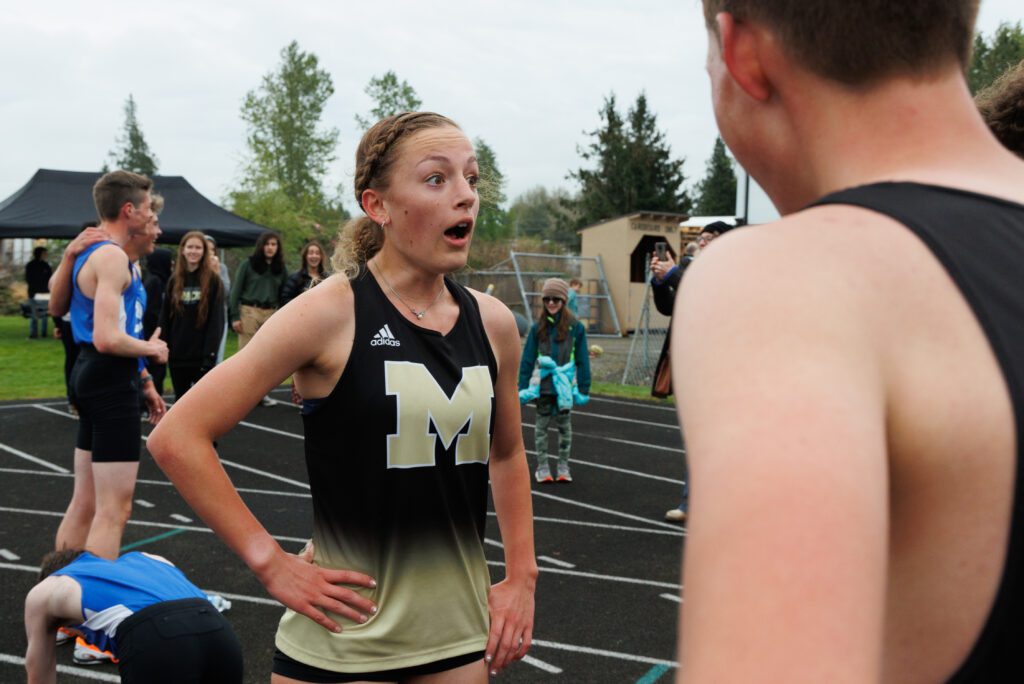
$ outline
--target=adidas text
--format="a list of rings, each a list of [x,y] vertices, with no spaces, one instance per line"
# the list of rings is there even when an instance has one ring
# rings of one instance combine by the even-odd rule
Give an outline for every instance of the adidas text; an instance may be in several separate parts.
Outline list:
[[[388,346],[397,347],[401,346],[400,342],[396,339],[390,338],[380,338],[376,337],[371,340],[371,346]]]

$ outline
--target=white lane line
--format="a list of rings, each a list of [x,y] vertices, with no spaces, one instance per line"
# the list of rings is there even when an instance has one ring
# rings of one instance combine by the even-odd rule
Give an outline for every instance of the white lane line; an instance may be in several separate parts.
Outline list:
[[[678,530],[677,526],[672,524],[607,508],[595,505],[564,498],[543,492],[533,490],[532,494],[537,497],[550,499],[561,503],[593,510],[623,518],[638,521],[653,526],[670,529]]]
[[[645,478],[668,482],[682,486],[684,481],[657,475],[649,474],[627,469],[582,460],[572,457],[571,464],[579,464],[613,471]],[[536,456],[537,452],[533,450],[528,449],[524,451],[529,455]]]
[[[4,563],[0,562],[0,569],[15,570],[26,571],[35,573],[39,573],[39,567],[30,566],[18,564],[10,563]]]
[[[241,421],[237,424],[239,425],[250,428],[284,436],[300,440],[304,440],[304,435],[289,432],[267,427],[245,421]]]
[[[533,639],[532,645],[541,647],[607,657],[612,658],[654,665],[662,665],[674,668],[678,668],[678,663],[673,661],[657,659],[643,656],[576,645]]]
[[[71,414],[66,411],[61,411],[50,407],[44,404],[32,404],[33,408],[65,417],[74,420],[79,420],[78,416]]]
[[[652,534],[678,537],[682,537],[686,536],[685,528],[680,528],[676,530],[670,530],[652,529],[591,522],[541,516],[534,516],[534,522],[541,522],[589,527],[634,533]],[[497,515],[493,512],[489,512],[488,515]]]
[[[151,527],[163,529],[176,529],[213,534],[212,530],[206,527],[132,520],[128,520],[127,524],[143,527]],[[46,511],[8,507],[0,507],[0,512],[64,518],[65,512]],[[294,537],[279,535],[271,535],[274,540],[304,544],[310,539],[307,537]]]
[[[236,490],[241,493],[247,493],[263,495],[293,497],[309,499],[309,494],[302,492],[290,492],[252,488],[236,487]],[[0,473],[6,473],[32,475],[39,475],[51,477],[56,477],[73,478],[73,473],[54,473],[31,470],[8,468],[0,468]],[[161,481],[145,479],[140,479],[136,481],[137,485],[141,484],[168,487],[173,487],[172,483],[165,481]]]
[[[551,674],[560,674],[564,671],[556,666],[544,662],[529,655],[524,655],[521,661]]]
[[[220,462],[238,469],[257,474],[276,480],[294,485],[308,490],[310,488],[308,484],[282,476],[248,466],[232,461],[221,458]]]
[[[188,524],[194,521],[190,518],[180,514],[174,513],[176,514],[170,514],[169,518],[170,517],[175,520]]]
[[[552,564],[561,567],[571,569],[576,567],[574,564],[570,563],[544,555],[540,555],[542,556],[537,556],[537,560],[541,560]]]
[[[56,668],[57,672],[61,674],[79,677],[85,679],[98,681],[120,683],[122,679],[117,675],[104,673],[91,670],[84,667],[74,667],[57,664]],[[24,667],[25,661],[23,657],[6,654],[0,654],[0,662]]]
[[[676,412],[675,406],[666,406],[649,402],[645,402],[641,401],[635,402],[611,399],[595,396],[591,396],[591,401],[602,403],[606,403],[622,405],[647,409],[654,409],[664,411]]]
[[[155,504],[142,499],[136,499],[134,503],[144,508],[154,508]]]
[[[545,573],[561,574],[618,583],[633,584],[671,589],[677,591],[681,591],[681,586],[677,584],[627,577],[556,568],[550,568],[541,566],[538,571]],[[499,567],[505,567],[505,563],[501,561],[487,560],[487,564]]]
[[[484,539],[485,544],[493,546],[504,549],[504,545],[500,542],[487,538]]]
[[[225,592],[217,590],[205,589],[203,591],[208,594],[216,594],[230,600],[257,604],[274,606],[279,607],[284,607],[281,603],[274,599],[270,598],[249,596]]]
[[[45,467],[62,474],[70,474],[71,471],[67,469],[26,453],[2,443],[0,443],[0,449],[10,453],[21,458]]]
[[[573,408],[572,414],[581,416],[598,418],[604,420],[611,420],[664,428],[678,430],[679,428],[678,423],[666,423],[625,417],[606,414],[593,413]]]
[[[677,603],[683,603],[682,599],[678,595],[666,593],[661,593],[663,594],[659,594],[659,597]]]
[[[5,409],[35,408],[40,405],[56,406],[57,405],[66,405],[66,402],[55,401],[51,402],[38,402],[15,404],[0,405],[0,410]]]
[[[0,557],[2,557],[8,561],[15,561],[20,560],[20,556],[5,548],[0,548]]]

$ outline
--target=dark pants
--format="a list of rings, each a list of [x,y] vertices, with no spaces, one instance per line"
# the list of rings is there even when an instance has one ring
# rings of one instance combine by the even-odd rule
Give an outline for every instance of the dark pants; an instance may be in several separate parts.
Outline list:
[[[67,395],[70,403],[71,394],[71,373],[77,359],[80,348],[74,340],[71,323],[62,319],[55,319],[55,323],[59,328],[65,355],[64,366],[64,375]]]
[[[192,684],[233,684],[243,682],[243,663],[241,646],[229,623],[207,600],[195,598],[154,604],[131,615],[118,627],[116,640],[122,684],[177,684],[186,682]]]
[[[203,375],[201,367],[197,364],[195,365],[183,364],[176,362],[170,364],[170,374],[175,396],[175,401],[178,401]]]

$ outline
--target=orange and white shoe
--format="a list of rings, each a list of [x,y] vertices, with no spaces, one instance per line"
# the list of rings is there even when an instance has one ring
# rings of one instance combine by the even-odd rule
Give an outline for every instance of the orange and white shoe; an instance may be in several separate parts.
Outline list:
[[[75,663],[81,665],[96,665],[108,663],[115,664],[119,662],[110,651],[104,651],[93,645],[88,643],[81,637],[77,637],[72,658]]]

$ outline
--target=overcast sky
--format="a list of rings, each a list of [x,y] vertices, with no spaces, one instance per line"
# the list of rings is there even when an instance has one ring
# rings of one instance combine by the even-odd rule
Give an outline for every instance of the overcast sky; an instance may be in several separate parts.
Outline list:
[[[453,117],[471,137],[480,136],[493,147],[506,178],[509,199],[535,185],[573,187],[565,174],[581,164],[576,150],[599,123],[598,111],[605,96],[614,91],[623,110],[644,90],[675,155],[687,158],[684,170],[692,184],[702,176],[716,133],[703,66],[706,40],[699,0],[546,0],[416,2],[403,0],[285,2],[197,0],[150,2],[52,0],[46,3],[4,2],[0,33],[0,64],[4,65],[0,99],[0,200],[24,184],[37,168],[99,170],[123,125],[123,105],[129,93],[135,96],[144,137],[158,157],[160,174],[186,176],[202,193],[219,202],[237,181],[246,132],[239,115],[242,97],[278,64],[280,50],[292,40],[317,56],[334,81],[335,93],[328,103],[324,122],[340,130],[340,142],[328,182],[351,188],[354,148],[360,136],[353,115],[367,113],[372,104],[363,91],[370,78],[392,69],[417,90],[424,107]],[[989,36],[1002,21],[1021,20],[1021,0],[983,0],[978,29]]]

